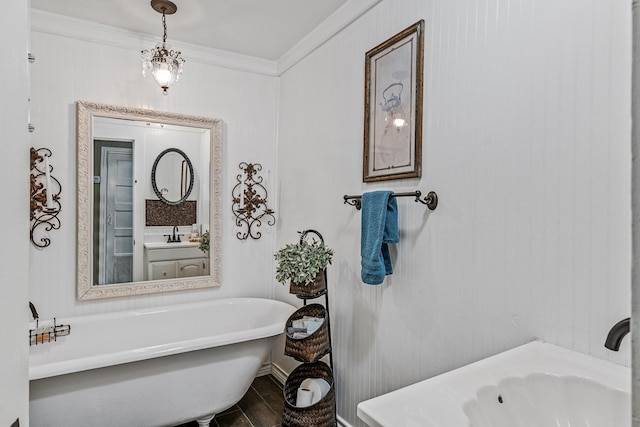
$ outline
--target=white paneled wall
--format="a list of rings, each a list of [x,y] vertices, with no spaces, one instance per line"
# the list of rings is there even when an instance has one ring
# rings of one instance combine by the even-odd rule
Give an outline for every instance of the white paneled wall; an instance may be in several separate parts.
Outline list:
[[[19,417],[20,425],[28,426],[28,342],[26,338],[28,333],[28,248],[29,242],[27,237],[29,222],[29,135],[27,131],[28,109],[28,66],[27,57],[29,36],[28,31],[29,11],[28,2],[20,0],[3,1],[3,13],[0,17],[0,38],[11,41],[3,47],[3,60],[0,64],[0,76],[4,82],[0,107],[0,178],[3,183],[3,199],[0,217],[2,224],[2,244],[0,248],[0,268],[3,272],[0,282],[0,321],[3,325],[0,331],[0,400],[0,426],[11,426]]]
[[[36,128],[32,140],[33,146],[52,148],[51,164],[63,187],[62,196],[61,229],[50,232],[52,245],[44,250],[31,248],[29,260],[31,277],[30,294],[42,317],[61,316],[119,310],[233,296],[270,296],[272,292],[272,252],[275,230],[264,229],[260,241],[240,241],[236,239],[230,204],[231,192],[240,161],[262,163],[265,174],[275,166],[277,78],[204,64],[190,58],[189,51],[183,51],[186,61],[183,77],[169,91],[169,96],[163,96],[152,78],[142,78],[139,51],[147,46],[137,39],[130,36],[130,47],[125,46],[127,38],[120,35],[116,46],[57,35],[55,30],[50,32],[32,31],[32,51],[38,58],[32,69],[32,120]],[[76,181],[75,176],[75,103],[79,100],[146,108],[222,119],[224,123],[223,170],[222,286],[217,289],[162,294],[105,301],[77,302],[75,298],[75,249],[76,245],[75,206]],[[48,19],[48,15],[38,16],[39,20]],[[87,31],[92,31],[91,25],[87,25]]]
[[[630,118],[631,10],[629,2],[594,0],[447,0],[385,0],[280,77],[278,161],[280,226],[276,242],[278,247],[297,238],[296,230],[317,228],[337,254],[329,272],[339,415],[351,424],[361,425],[354,412],[358,402],[537,338],[596,356],[628,365],[630,346],[626,339],[619,355],[605,350],[602,344],[611,325],[630,314]],[[423,178],[367,184],[361,183],[364,52],[420,19],[426,20],[423,152]],[[393,252],[395,273],[380,286],[363,285],[359,279],[360,213],[342,203],[342,196],[376,189],[438,191],[441,203],[434,213],[408,199],[399,199],[401,240]],[[277,288],[276,297],[293,302],[286,288]],[[276,362],[289,368],[288,358]]]
[[[634,427],[640,427],[640,289],[640,156],[640,30],[640,1],[633,0],[633,43],[632,66],[632,190],[632,315],[631,323],[632,338],[632,392],[632,422]]]
[[[337,253],[329,272],[339,415],[351,424],[361,425],[354,412],[358,402],[536,338],[628,365],[629,340],[616,355],[601,346],[610,326],[630,313],[630,115],[631,9],[627,2],[596,0],[384,0],[287,71],[280,78],[219,67],[187,58],[184,75],[165,98],[152,80],[141,78],[139,50],[148,46],[140,40],[119,35],[117,46],[72,38],[41,30],[31,32],[32,50],[38,60],[32,67],[32,146],[52,148],[54,173],[62,182],[62,229],[51,232],[52,247],[29,250],[30,295],[43,317],[74,315],[241,295],[270,296],[297,303],[273,278],[272,250],[298,238],[296,230],[317,228]],[[224,120],[223,286],[217,289],[88,302],[75,302],[75,105],[77,99],[215,117]],[[423,178],[366,184],[361,183],[364,52],[420,19],[426,20],[423,152]],[[363,285],[359,279],[360,213],[342,203],[342,196],[378,189],[438,191],[441,204],[434,213],[406,198],[399,200],[401,241],[393,250],[395,273],[380,286]],[[260,241],[240,242],[235,237],[229,198],[240,161],[260,162],[276,182],[268,183],[278,196],[278,234],[268,228]],[[276,361],[285,370],[291,367],[288,357]]]

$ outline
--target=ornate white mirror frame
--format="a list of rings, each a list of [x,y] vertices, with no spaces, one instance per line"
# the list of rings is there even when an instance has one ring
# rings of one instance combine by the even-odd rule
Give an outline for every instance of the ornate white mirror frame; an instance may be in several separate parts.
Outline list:
[[[77,300],[88,300],[139,295],[162,292],[196,289],[220,286],[221,280],[221,231],[222,137],[222,120],[150,110],[78,101],[77,106],[77,282]],[[93,285],[93,229],[92,225],[93,175],[93,127],[94,117],[101,117],[158,123],[198,128],[210,131],[210,151],[209,190],[211,195],[210,202],[210,275],[198,277],[98,285]]]

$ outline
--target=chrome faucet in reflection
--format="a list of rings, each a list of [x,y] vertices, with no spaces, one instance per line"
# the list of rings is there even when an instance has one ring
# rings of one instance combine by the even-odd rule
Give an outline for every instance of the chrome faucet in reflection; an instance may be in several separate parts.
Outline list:
[[[604,345],[608,349],[615,351],[619,351],[620,346],[623,338],[630,332],[630,318],[627,318],[614,325],[611,329],[608,334]]]

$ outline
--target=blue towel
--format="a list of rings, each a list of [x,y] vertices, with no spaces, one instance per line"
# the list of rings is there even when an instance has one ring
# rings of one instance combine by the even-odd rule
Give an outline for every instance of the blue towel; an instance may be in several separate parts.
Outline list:
[[[361,278],[364,283],[375,285],[381,284],[386,276],[393,273],[389,251],[387,243],[399,243],[398,228],[397,203],[395,197],[389,197],[394,193],[390,191],[373,191],[362,195],[361,238]]]

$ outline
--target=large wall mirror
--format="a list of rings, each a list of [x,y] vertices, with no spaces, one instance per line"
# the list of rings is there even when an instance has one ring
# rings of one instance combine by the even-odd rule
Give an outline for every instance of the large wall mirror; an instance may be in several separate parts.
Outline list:
[[[77,107],[77,297],[82,300],[116,297],[220,286],[221,171],[222,122],[216,119],[79,101]]]

